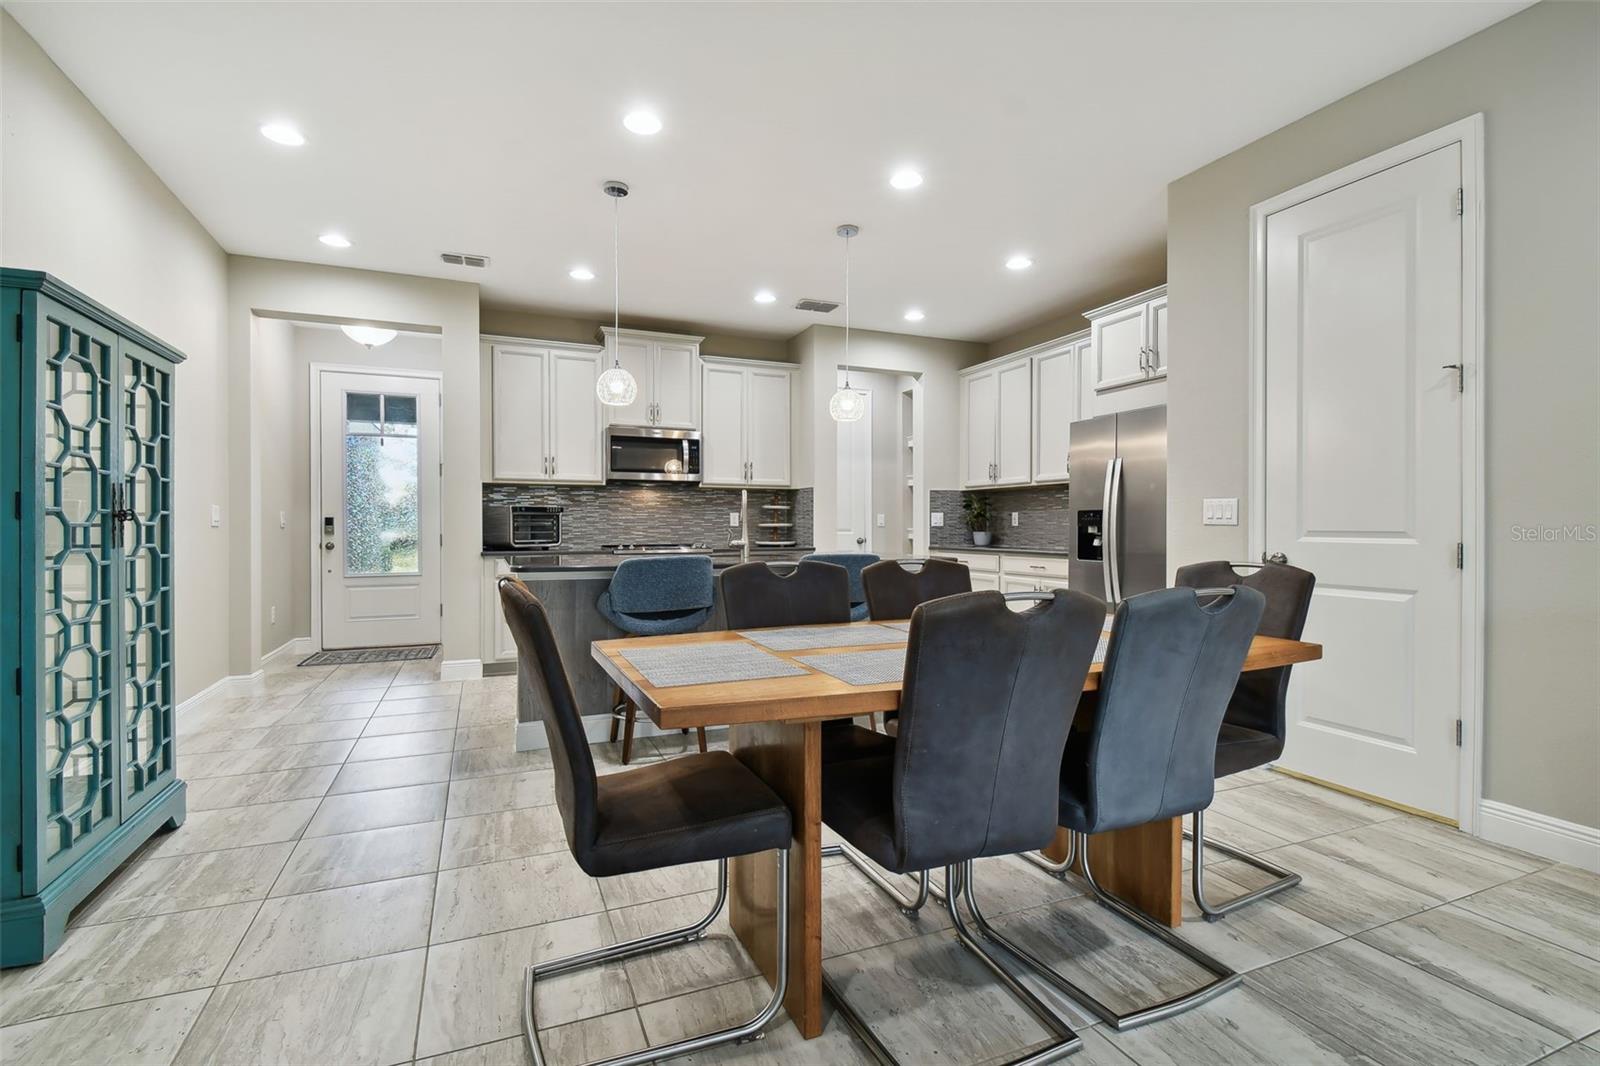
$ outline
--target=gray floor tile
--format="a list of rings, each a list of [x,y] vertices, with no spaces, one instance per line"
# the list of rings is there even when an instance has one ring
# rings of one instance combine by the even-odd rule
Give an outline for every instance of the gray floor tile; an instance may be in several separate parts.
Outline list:
[[[815,1040],[806,1041],[781,1010],[758,1042],[712,1048],[672,1061],[697,1064],[739,1064],[743,1066],[872,1066],[876,1061],[840,1016],[830,1011],[823,1033]],[[772,991],[764,979],[757,977],[649,1004],[638,1009],[648,1038],[653,1045],[678,1040],[742,1023],[755,1015],[768,1001]],[[909,1065],[917,1060],[903,1059]]]
[[[605,910],[598,883],[583,872],[567,853],[555,853],[440,871],[431,937],[434,944],[521,927],[548,923]]]
[[[519,808],[549,805],[555,802],[554,771],[528,771],[526,772],[451,782],[449,790],[447,818],[455,818]]]
[[[144,857],[167,857],[296,840],[307,826],[321,801],[317,797],[251,806],[189,812],[183,825],[178,830],[156,834],[144,853]]]
[[[347,763],[342,767],[329,790],[330,794],[342,794],[448,781],[451,756],[449,752],[435,754]]]
[[[1344,938],[1344,934],[1281,904],[1278,897],[1258,901],[1234,912],[1221,921],[1207,923],[1189,893],[1185,891],[1183,899],[1183,923],[1179,932],[1183,938],[1237,971],[1245,972]],[[1245,886],[1233,881],[1223,873],[1207,868],[1208,898],[1231,899],[1246,892]]]
[[[456,780],[533,770],[549,770],[552,766],[552,758],[549,749],[518,751],[511,747],[475,748],[458,751],[454,755],[452,767],[452,780]]]
[[[179,729],[180,767],[189,756],[205,753],[246,749],[257,746],[268,731],[266,727],[262,727],[187,733]]]
[[[387,685],[383,684],[360,683],[362,684],[336,684],[329,686],[320,686],[308,694],[300,705],[302,708],[311,706],[345,704],[359,704],[374,708],[387,689]]]
[[[1439,898],[1373,874],[1357,865],[1303,845],[1294,845],[1263,853],[1261,857],[1302,875],[1301,885],[1272,897],[1271,901],[1349,935],[1433,907],[1442,902]],[[1209,884],[1221,876],[1238,888],[1208,887],[1207,896],[1213,903],[1231,898],[1239,890],[1255,890],[1274,880],[1274,876],[1236,860],[1227,860],[1219,853],[1210,851],[1205,870]]]
[[[330,836],[304,838],[298,843],[270,893],[274,897],[429,873],[436,871],[442,822],[427,822]]]
[[[402,683],[398,681],[391,685],[385,696],[385,701],[420,699],[453,699],[458,703],[462,691],[463,681],[419,681],[411,683]]]
[[[1539,1060],[1533,1066],[1600,1066],[1600,1052],[1582,1043],[1574,1043]]]
[[[534,1061],[523,1037],[516,1037],[417,1060],[416,1066],[533,1066]],[[550,1056],[548,1046],[545,1053],[548,1066],[557,1066]]]
[[[72,915],[74,925],[97,924],[264,899],[295,845],[289,842],[170,857],[144,857],[126,866],[105,884],[95,897]]]
[[[641,1004],[755,976],[760,972],[732,932],[726,908],[706,930],[703,939],[623,961],[637,1003]],[[656,932],[691,925],[706,915],[716,898],[713,892],[678,897],[608,912],[616,938],[629,941]]]
[[[547,1029],[540,1033],[541,1049],[548,1066],[573,1066],[601,1061],[640,1050],[648,1044],[636,1010],[624,1010]],[[519,1040],[519,1050],[530,1064],[531,1058],[523,1041]]]
[[[453,710],[385,715],[376,715],[366,721],[362,736],[367,737],[456,729],[457,715]]]
[[[1323,855],[1446,902],[1521,876],[1521,870],[1447,844],[1426,832],[1419,834],[1409,829],[1407,820],[1393,820],[1309,841],[1305,846]]]
[[[435,884],[434,876],[430,874],[270,899],[262,906],[226,972],[223,981],[237,981],[345,962],[426,946]]]
[[[0,1025],[215,985],[260,905],[254,902],[73,929],[52,957],[39,965],[0,971]]]
[[[1290,1063],[1300,1066],[1347,1064],[1371,1066],[1373,1060],[1247,986],[1237,988],[1199,1007],[1160,1022],[1121,1032],[1107,1028],[1102,1035],[1144,1066],[1275,1066]]]
[[[1462,908],[1600,961],[1600,875],[1561,864],[1467,897],[1459,901]]]
[[[1213,807],[1207,810],[1204,819],[1207,838],[1221,841],[1251,853],[1258,853],[1286,846],[1292,841],[1271,831],[1269,826],[1263,826],[1251,821],[1232,817],[1218,809],[1214,800]],[[1191,820],[1185,818],[1185,829],[1191,828]],[[1235,791],[1254,791],[1261,786],[1255,786],[1249,789]],[[1184,846],[1186,853],[1190,846],[1186,841]]]
[[[339,766],[323,766],[256,774],[204,779],[188,782],[187,793],[188,810],[193,811],[279,802],[292,799],[319,797],[326,793],[339,771]]]
[[[377,717],[400,716],[413,716],[425,713],[456,713],[459,709],[459,696],[442,695],[401,697],[387,695],[379,703],[374,713]]]
[[[28,1022],[0,1029],[0,1061],[10,1066],[166,1066],[171,1062],[211,993],[207,988]]]
[[[324,797],[305,832],[306,837],[333,835],[444,819],[448,784],[436,783]]]
[[[516,809],[449,820],[445,825],[440,867],[444,869],[562,851],[568,848],[564,826],[558,808],[550,806]]]
[[[355,742],[348,759],[352,762],[358,762],[435,754],[452,751],[455,734],[453,728],[429,732],[416,732],[366,736]]]
[[[1577,1040],[1600,1028],[1600,968],[1594,961],[1455,906],[1443,906],[1361,934],[1359,940]]]
[[[455,750],[468,750],[478,748],[511,748],[515,746],[516,729],[515,722],[498,724],[457,728],[454,746]]]
[[[602,913],[431,946],[428,953],[428,967],[416,1053],[419,1058],[515,1037],[521,1032],[523,973],[528,965],[593,949],[614,942],[608,917]],[[630,1008],[634,1004],[622,967],[612,964],[554,977],[538,985],[535,1002],[537,1025],[544,1028]]]
[[[258,1063],[339,1063],[345,1066],[381,1066],[410,1060],[412,1052],[426,951],[412,951],[219,986],[196,1023],[176,1061],[181,1064]]]
[[[377,705],[376,699],[362,702],[315,704],[304,703],[279,719],[277,725],[303,725],[337,721],[364,720],[370,717]]]
[[[1212,822],[1212,811],[1237,823],[1251,825],[1290,842],[1298,842],[1397,817],[1398,812],[1288,778],[1255,787],[1222,791],[1217,794],[1207,814],[1207,823]],[[1228,839],[1218,827],[1219,839]]]
[[[1389,1066],[1420,1064],[1472,1063],[1488,1066],[1530,1062],[1567,1042],[1561,1035],[1443,980],[1355,940],[1347,940],[1268,967],[1249,978],[1250,986],[1322,1029],[1336,1034],[1360,1051]]]
[[[948,929],[950,924],[943,905],[931,898],[915,918],[904,915],[893,901],[846,860],[828,867],[823,870],[823,953],[825,957],[846,954],[920,936],[933,931]],[[911,879],[905,878],[900,881],[910,895]]]
[[[713,889],[717,884],[718,867],[716,862],[705,862],[598,879],[597,881],[607,909],[617,909]]]
[[[350,753],[354,741],[338,740],[317,743],[276,747],[259,746],[245,750],[184,755],[182,775],[186,780],[247,774],[316,766],[339,765]]]
[[[363,720],[352,719],[299,725],[279,725],[268,728],[260,742],[261,746],[281,746],[316,743],[334,740],[353,739],[360,736],[364,727]]]

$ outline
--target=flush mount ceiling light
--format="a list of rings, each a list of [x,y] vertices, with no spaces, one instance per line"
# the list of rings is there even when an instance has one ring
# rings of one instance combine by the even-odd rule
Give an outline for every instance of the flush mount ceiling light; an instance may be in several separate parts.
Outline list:
[[[624,127],[631,132],[643,136],[651,136],[659,132],[663,126],[661,119],[654,111],[647,109],[635,109],[627,114],[623,120]]]
[[[333,248],[344,249],[351,247],[351,243],[348,238],[336,232],[329,232],[319,236],[319,241],[325,245]]]
[[[637,395],[637,382],[629,371],[620,366],[619,339],[615,334],[620,328],[620,200],[629,194],[629,187],[621,181],[608,181],[603,184],[604,193],[613,198],[613,229],[614,333],[612,339],[613,365],[600,375],[596,383],[596,392],[601,403],[608,406],[624,407],[633,403]]]
[[[369,350],[388,343],[397,337],[397,331],[392,329],[361,325],[341,325],[341,329],[344,334],[354,341],[362,345]]]
[[[589,281],[594,279],[595,275],[589,268],[582,266],[578,266],[571,269],[568,273],[570,278],[580,281]]]
[[[865,415],[866,403],[864,395],[858,391],[851,389],[849,379],[850,301],[850,240],[859,233],[859,227],[852,224],[842,224],[836,228],[836,235],[844,239],[845,245],[844,349],[843,366],[845,381],[829,400],[829,416],[836,422],[857,422]]]
[[[926,317],[922,309],[912,308],[906,311],[903,316],[906,321],[913,322],[920,322]]]
[[[770,289],[761,289],[756,292],[753,297],[754,301],[761,304],[770,304],[776,301],[776,295]]]
[[[260,133],[269,140],[277,144],[290,147],[296,147],[303,146],[306,142],[305,138],[298,128],[287,122],[269,122],[259,127]]]
[[[1029,269],[1033,264],[1033,260],[1028,255],[1018,253],[1011,256],[1005,261],[1006,268],[1013,271],[1023,271]]]
[[[889,182],[894,189],[905,190],[914,189],[922,184],[924,179],[920,172],[910,167],[904,167],[896,170],[891,176]]]

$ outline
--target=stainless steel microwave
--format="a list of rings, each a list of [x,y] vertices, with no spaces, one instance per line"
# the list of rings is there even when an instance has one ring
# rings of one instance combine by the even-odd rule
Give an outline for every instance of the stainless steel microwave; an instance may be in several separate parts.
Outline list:
[[[698,482],[702,481],[701,436],[699,430],[630,426],[611,426],[606,429],[606,480],[656,481],[661,482]]]

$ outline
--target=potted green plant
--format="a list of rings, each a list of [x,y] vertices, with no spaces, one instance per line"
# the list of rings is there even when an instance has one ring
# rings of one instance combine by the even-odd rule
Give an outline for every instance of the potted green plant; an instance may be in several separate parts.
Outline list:
[[[963,498],[962,507],[967,525],[972,534],[974,546],[989,546],[991,539],[989,527],[991,516],[990,504],[987,498],[975,493],[966,493]]]

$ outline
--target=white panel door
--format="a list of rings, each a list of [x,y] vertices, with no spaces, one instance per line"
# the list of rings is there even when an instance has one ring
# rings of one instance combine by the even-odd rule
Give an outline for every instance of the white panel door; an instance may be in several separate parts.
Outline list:
[[[1164,294],[1148,303],[1148,344],[1152,350],[1149,362],[1151,366],[1151,377],[1164,377],[1167,371],[1168,301]]]
[[[546,425],[548,364],[550,354],[547,350],[500,346],[493,348],[492,404],[493,408],[492,445],[492,477],[497,480],[543,480],[549,477]]]
[[[997,377],[993,371],[962,378],[962,415],[963,465],[962,482],[964,487],[981,487],[993,484],[996,449],[996,416],[998,408]]]
[[[704,368],[702,447],[703,484],[737,485],[745,483],[745,373],[740,368],[706,364]]]
[[[769,486],[788,486],[790,482],[790,444],[791,374],[786,371],[767,371],[753,368],[747,370],[747,403],[746,418],[748,477],[749,484]]]
[[[873,457],[872,453],[873,419],[872,392],[861,390],[866,413],[857,421],[835,423],[836,443],[836,528],[833,540],[833,550],[843,552],[869,552],[872,538],[872,491]],[[840,371],[838,384],[843,385],[845,375]]]
[[[666,427],[697,428],[699,424],[695,400],[700,378],[696,346],[687,344],[662,342],[656,344],[656,356],[654,366],[653,394],[656,406],[653,424]]]
[[[324,370],[318,374],[319,436],[318,525],[321,566],[321,643],[324,648],[374,647],[438,643],[440,636],[440,387],[437,378]]]
[[[634,377],[637,387],[635,402],[626,406],[606,406],[606,414],[610,425],[646,425],[650,423],[652,399],[654,360],[653,344],[645,340],[611,335],[607,339],[604,369],[611,366],[614,348],[619,364]]]
[[[1454,199],[1461,182],[1460,145],[1451,145],[1270,215],[1266,222],[1265,389],[1266,472],[1264,510],[1266,548],[1317,574],[1317,586],[1305,637],[1324,646],[1324,660],[1294,668],[1284,767],[1451,819],[1457,816],[1461,590],[1455,550],[1461,534],[1461,403],[1455,372],[1443,366],[1462,362],[1462,239]]]
[[[1144,380],[1146,376],[1142,350],[1147,344],[1146,304],[1139,304],[1096,320],[1092,324],[1096,371],[1095,387],[1102,390]]]
[[[998,421],[996,432],[995,483],[1001,485],[1029,484],[1032,471],[1032,371],[1030,361],[1024,360],[1001,368],[997,371]]]
[[[595,386],[601,367],[601,357],[598,353],[555,350],[550,355],[550,453],[552,476],[563,482],[603,482],[601,431],[602,413]]]
[[[1034,423],[1033,480],[1037,482],[1063,481],[1067,479],[1071,423],[1076,420],[1078,403],[1076,345],[1069,345],[1033,357],[1033,389]]]

